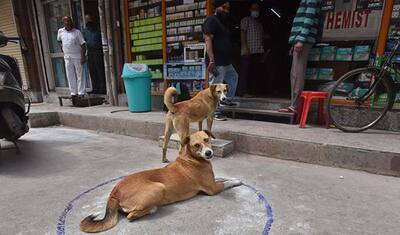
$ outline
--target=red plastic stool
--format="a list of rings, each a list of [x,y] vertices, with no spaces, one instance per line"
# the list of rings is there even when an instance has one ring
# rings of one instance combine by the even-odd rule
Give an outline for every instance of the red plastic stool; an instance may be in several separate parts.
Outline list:
[[[327,92],[305,91],[304,90],[301,94],[301,98],[303,98],[303,105],[299,107],[301,107],[298,111],[298,117],[301,117],[299,126],[300,128],[304,128],[306,124],[309,110],[312,102],[314,99],[318,99],[318,120],[321,125],[323,121],[323,114],[324,104],[327,99],[328,99],[329,93]],[[329,129],[329,116],[327,112],[325,115],[325,127]]]

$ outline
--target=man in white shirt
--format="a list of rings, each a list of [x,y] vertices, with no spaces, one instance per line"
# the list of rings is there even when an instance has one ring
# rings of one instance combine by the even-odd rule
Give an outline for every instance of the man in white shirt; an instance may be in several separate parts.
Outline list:
[[[58,30],[57,39],[64,54],[64,58],[67,78],[68,79],[70,92],[72,97],[81,96],[85,95],[85,81],[82,76],[82,66],[86,61],[86,46],[84,38],[81,32],[73,27],[72,20],[70,16],[64,16],[62,19],[64,26],[65,27]]]

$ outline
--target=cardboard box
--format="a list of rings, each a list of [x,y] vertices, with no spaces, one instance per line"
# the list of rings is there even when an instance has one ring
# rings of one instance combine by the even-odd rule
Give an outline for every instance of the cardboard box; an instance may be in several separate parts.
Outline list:
[[[351,61],[353,57],[353,48],[338,48],[336,51],[336,61]]]
[[[308,61],[320,61],[321,52],[321,48],[312,48],[309,53]]]
[[[316,68],[307,68],[306,73],[306,79],[311,80],[317,80],[318,76],[318,69]]]
[[[334,72],[333,68],[320,68],[318,72],[318,80],[333,80],[334,78]]]
[[[359,46],[355,46],[354,49],[353,57],[353,61],[368,61],[370,56],[370,46],[368,45],[361,45]]]
[[[334,46],[325,46],[327,47],[322,47],[321,52],[320,60],[323,61],[333,61],[335,60],[336,52],[336,47]]]

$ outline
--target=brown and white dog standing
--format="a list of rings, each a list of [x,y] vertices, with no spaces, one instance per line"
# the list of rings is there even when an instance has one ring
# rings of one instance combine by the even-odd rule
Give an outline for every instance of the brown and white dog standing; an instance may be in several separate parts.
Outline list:
[[[214,195],[219,193],[226,189],[241,185],[240,181],[236,179],[219,179],[216,181],[210,160],[213,156],[213,152],[211,148],[211,142],[212,134],[207,131],[199,131],[185,138],[184,144],[185,144],[176,161],[163,168],[145,171],[133,174],[126,177],[115,186],[110,195],[107,203],[105,217],[100,220],[95,220],[96,216],[91,215],[82,220],[80,224],[80,229],[85,232],[100,232],[110,229],[118,223],[118,211],[121,210],[126,213],[129,220],[133,220],[156,211],[157,206],[164,205],[188,199],[193,197],[201,191],[209,195]]]
[[[207,130],[211,132],[212,125],[215,111],[218,101],[224,101],[226,98],[228,88],[226,84],[211,84],[209,88],[201,91],[191,99],[174,104],[172,101],[173,96],[177,93],[176,89],[173,86],[167,89],[164,96],[164,102],[168,109],[169,110],[166,116],[163,148],[162,157],[162,162],[169,162],[166,156],[168,144],[174,127],[180,137],[181,147],[185,137],[189,135],[189,124],[192,122],[198,122],[200,132],[202,129],[202,123],[204,119],[207,119]]]

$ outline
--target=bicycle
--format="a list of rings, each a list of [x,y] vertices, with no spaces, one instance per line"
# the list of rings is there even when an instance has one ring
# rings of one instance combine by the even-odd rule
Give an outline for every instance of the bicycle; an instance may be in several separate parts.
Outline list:
[[[396,81],[392,77],[393,72],[400,75],[400,70],[396,68],[392,61],[397,51],[400,47],[400,37],[395,37],[396,41],[394,46],[387,59],[383,62],[381,66],[369,66],[352,70],[339,78],[332,88],[329,95],[327,107],[330,119],[337,128],[345,132],[361,132],[373,127],[383,118],[388,111],[392,109],[395,102],[397,92],[400,81]]]

